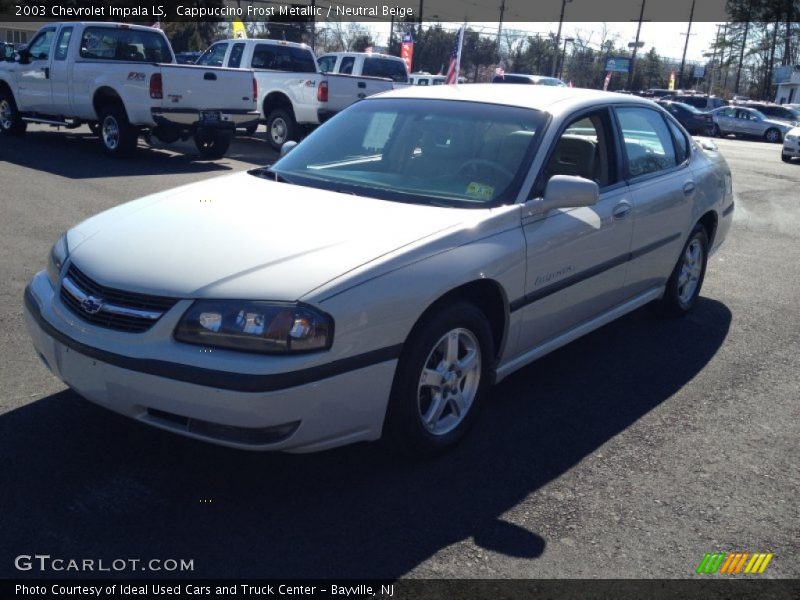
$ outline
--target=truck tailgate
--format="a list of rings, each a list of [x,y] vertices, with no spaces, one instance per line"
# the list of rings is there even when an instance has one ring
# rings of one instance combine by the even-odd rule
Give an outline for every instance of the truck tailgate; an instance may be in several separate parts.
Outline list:
[[[169,109],[214,110],[230,112],[251,111],[256,110],[256,101],[253,84],[254,78],[253,73],[246,70],[186,65],[161,64],[163,93],[162,108]]]
[[[368,96],[393,89],[395,83],[389,79],[373,77],[362,77],[358,76],[328,73],[324,76],[328,86],[328,101],[320,103],[320,109],[332,113],[338,112],[355,102]]]

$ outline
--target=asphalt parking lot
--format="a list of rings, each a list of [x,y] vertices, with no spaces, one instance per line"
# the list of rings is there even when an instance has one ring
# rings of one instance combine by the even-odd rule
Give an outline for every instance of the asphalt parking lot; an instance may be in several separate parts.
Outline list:
[[[198,443],[141,425],[87,403],[51,376],[32,351],[23,324],[22,297],[25,284],[43,265],[51,244],[64,229],[93,214],[139,196],[272,161],[263,133],[235,142],[227,158],[212,163],[187,154],[143,148],[130,162],[107,159],[85,127],[65,134],[37,126],[21,139],[0,138],[0,490],[0,578],[25,576],[14,568],[14,556],[37,553],[68,558],[193,558],[195,577],[364,577],[377,578],[692,577],[704,553],[714,551],[771,552],[775,555],[763,577],[799,578],[800,393],[800,162],[782,164],[779,145],[729,139],[717,141],[733,169],[736,206],[734,226],[722,250],[711,259],[700,303],[687,319],[658,321],[644,308],[522,369],[495,389],[475,431],[452,452],[423,464],[403,462],[369,443],[313,455],[250,454]]]

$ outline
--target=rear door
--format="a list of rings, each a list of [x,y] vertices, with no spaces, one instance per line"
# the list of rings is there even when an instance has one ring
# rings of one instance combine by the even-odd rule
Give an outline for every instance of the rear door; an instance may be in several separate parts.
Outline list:
[[[54,112],[51,105],[52,93],[50,75],[53,49],[57,29],[55,25],[41,29],[27,47],[27,53],[29,57],[27,64],[19,64],[17,70],[17,88],[16,99],[18,107],[21,111],[36,112],[50,114]]]
[[[53,114],[69,116],[73,114],[71,99],[71,80],[69,63],[67,59],[74,38],[75,26],[71,25],[62,26],[56,39],[50,71]]]
[[[663,285],[670,274],[680,251],[691,217],[692,201],[696,186],[690,164],[690,157],[685,137],[663,113],[644,106],[619,106],[614,109],[623,143],[624,171],[633,201],[633,214],[634,226],[630,262],[625,286],[627,294],[633,296]],[[675,142],[679,134],[681,141]]]

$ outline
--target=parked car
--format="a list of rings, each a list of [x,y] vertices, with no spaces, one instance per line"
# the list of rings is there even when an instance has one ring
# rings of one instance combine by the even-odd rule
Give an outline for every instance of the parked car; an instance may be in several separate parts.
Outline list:
[[[197,59],[202,55],[202,52],[196,51],[185,51],[176,53],[175,57],[178,64],[196,64]]]
[[[787,132],[792,129],[792,125],[785,122],[768,118],[757,110],[738,106],[721,107],[710,113],[714,121],[714,125],[711,134],[715,136],[732,134],[737,136],[762,138],[771,143],[780,143]]]
[[[538,85],[562,87],[567,87],[567,84],[558,78],[535,75],[510,73],[506,73],[502,75],[494,75],[492,79],[492,83],[502,83],[519,84]]]
[[[800,124],[800,109],[793,108],[785,105],[780,105],[768,103],[762,103],[748,102],[741,105],[744,107],[755,109],[770,119],[782,121],[795,125]]]
[[[0,62],[0,131],[7,135],[23,135],[29,122],[73,129],[87,123],[99,138],[104,151],[113,158],[129,156],[135,151],[140,134],[152,136],[166,143],[193,137],[200,154],[209,157],[220,157],[227,151],[235,126],[257,122],[255,77],[251,73],[176,65],[171,47],[164,33],[156,28],[128,24],[67,22],[47,24],[40,29],[25,49],[16,51],[15,62]]]
[[[713,131],[714,123],[710,114],[701,111],[690,105],[679,102],[662,100],[657,102],[660,105],[677,119],[685,129],[694,135],[710,135]]]
[[[318,60],[319,68],[322,73],[384,78],[390,79],[397,84],[409,84],[409,79],[405,61],[398,56],[369,52],[331,52],[320,56]]]
[[[641,91],[639,95],[643,97],[650,98],[664,98],[668,96],[673,96],[676,92],[673,90],[657,88],[651,88],[646,90]]]
[[[800,127],[795,127],[784,135],[784,139],[782,151],[782,160],[785,162],[790,162],[794,158],[800,158]]]
[[[69,229],[53,246],[46,269],[35,275],[25,290],[25,320],[36,351],[54,374],[87,399],[142,422],[190,437],[244,449],[313,451],[383,436],[410,453],[425,454],[451,446],[474,424],[489,386],[561,346],[641,306],[653,302],[667,315],[685,315],[697,304],[709,255],[722,245],[733,219],[732,175],[721,153],[699,147],[667,112],[641,98],[591,90],[544,86],[535,93],[515,85],[498,94],[496,84],[409,87],[357,102],[285,153],[273,166],[208,180],[117,206]]]
[[[413,73],[409,75],[409,84],[414,85],[429,86],[442,85],[446,84],[448,78],[444,75],[433,75],[429,73],[421,72],[417,73]],[[458,76],[458,83],[462,84],[466,83],[466,78],[462,76]]]
[[[672,100],[692,106],[702,111],[710,111],[729,104],[723,99],[715,96],[711,96],[703,94],[684,94],[678,93],[671,97]]]
[[[276,151],[287,141],[298,139],[303,128],[316,126],[319,122],[318,111],[320,104],[317,95],[321,80],[315,55],[308,45],[277,40],[236,38],[217,42],[210,46],[197,61],[198,65],[222,66],[232,69],[254,71],[259,91],[257,103],[260,111],[260,121],[266,124],[269,142]],[[245,128],[251,136],[257,130],[258,121]],[[352,102],[357,98],[354,93]]]

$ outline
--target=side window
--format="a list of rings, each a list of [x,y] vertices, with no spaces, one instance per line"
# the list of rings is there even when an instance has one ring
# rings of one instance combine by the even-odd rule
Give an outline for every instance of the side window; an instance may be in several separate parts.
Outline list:
[[[677,166],[676,154],[671,134],[667,125],[662,117],[656,111],[645,108],[616,108],[624,141],[624,148],[627,160],[628,173],[632,178],[668,169]]]
[[[201,56],[196,62],[195,64],[204,66],[219,67],[223,66],[224,57],[227,50],[228,43],[218,43],[213,45],[208,49]]]
[[[676,159],[679,165],[681,164],[689,158],[690,150],[690,144],[688,139],[684,133],[671,120],[667,120],[668,125],[673,136],[676,152]]]
[[[355,59],[354,57],[343,57],[341,63],[339,71],[342,74],[352,74],[354,65]]]
[[[45,60],[49,59],[53,41],[55,34],[55,29],[48,29],[37,36],[31,43],[28,49],[30,54],[31,60]]]
[[[228,67],[233,68],[238,68],[240,67],[245,45],[244,43],[235,43],[232,47],[230,55],[228,59]]]
[[[62,61],[66,59],[73,28],[71,27],[64,27],[60,33],[56,47],[54,58],[58,61]]]
[[[601,189],[617,182],[616,171],[613,159],[613,150],[611,149],[610,120],[606,111],[602,110],[579,118],[571,122],[555,142],[533,193],[533,197],[542,195],[548,180],[555,175],[565,175],[576,176],[596,182]]]
[[[319,70],[324,73],[333,72],[335,66],[336,60],[336,56],[324,56],[318,59]]]
[[[264,44],[258,44],[254,50],[251,65],[252,68],[265,69],[276,69],[276,59],[275,46]]]

